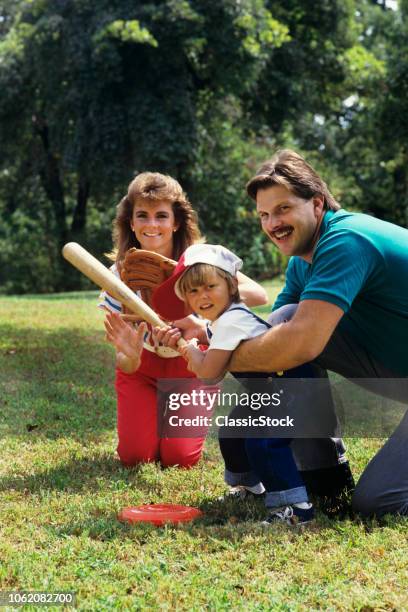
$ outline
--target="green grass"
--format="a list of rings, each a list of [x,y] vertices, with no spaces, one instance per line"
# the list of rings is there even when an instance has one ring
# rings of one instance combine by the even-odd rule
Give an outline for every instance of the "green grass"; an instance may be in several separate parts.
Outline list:
[[[193,470],[166,469],[151,464],[125,470],[116,459],[115,402],[113,384],[113,351],[104,341],[101,313],[95,308],[96,293],[78,294],[0,298],[0,376],[1,390],[0,447],[0,586],[2,590],[74,590],[77,594],[77,607],[82,610],[173,610],[313,610],[407,610],[408,573],[407,520],[395,518],[370,522],[330,520],[319,513],[315,526],[299,534],[278,527],[264,531],[257,523],[264,511],[261,504],[223,504],[216,500],[224,491],[222,462],[214,440],[208,440],[202,461]],[[149,502],[171,502],[201,506],[205,511],[203,519],[181,528],[124,525],[116,520],[120,508]],[[358,475],[381,443],[374,440],[349,440],[349,451],[354,474]],[[272,282],[267,290],[275,294],[279,286]]]
[[[271,310],[271,305],[275,300],[279,293],[282,287],[282,281],[277,278],[262,282],[263,288],[267,291],[269,299],[269,303],[263,306],[257,307],[254,309],[257,313],[266,319]]]

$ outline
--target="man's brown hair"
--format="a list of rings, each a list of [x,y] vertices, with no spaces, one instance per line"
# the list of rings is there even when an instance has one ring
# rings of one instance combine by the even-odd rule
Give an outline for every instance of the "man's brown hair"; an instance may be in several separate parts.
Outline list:
[[[317,195],[323,196],[324,202],[324,208],[336,211],[340,209],[341,207],[329,190],[326,184],[312,167],[298,154],[294,151],[288,149],[284,149],[277,152],[274,157],[264,163],[257,172],[255,176],[247,183],[246,188],[248,195],[255,201],[259,189],[266,189],[275,185],[280,185],[284,186],[297,196],[306,200],[308,200]]]

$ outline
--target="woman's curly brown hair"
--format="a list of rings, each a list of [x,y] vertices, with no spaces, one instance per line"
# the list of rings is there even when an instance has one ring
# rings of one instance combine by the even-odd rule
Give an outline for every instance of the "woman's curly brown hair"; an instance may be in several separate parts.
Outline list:
[[[129,185],[127,195],[117,204],[117,212],[113,224],[113,237],[114,249],[110,256],[119,267],[127,250],[132,247],[141,248],[130,225],[135,203],[165,201],[171,204],[178,228],[174,235],[173,259],[177,260],[187,247],[201,239],[196,213],[193,209],[186,195],[177,181],[170,176],[151,172],[145,172],[136,176]]]

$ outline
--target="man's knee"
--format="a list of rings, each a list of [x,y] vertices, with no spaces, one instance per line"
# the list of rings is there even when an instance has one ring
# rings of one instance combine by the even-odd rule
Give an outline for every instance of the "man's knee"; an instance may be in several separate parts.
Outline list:
[[[357,487],[352,496],[352,507],[355,512],[363,516],[371,516],[376,515],[378,508],[378,503],[376,503],[376,497],[367,494],[367,492],[363,489],[359,489]]]
[[[286,304],[270,314],[268,318],[268,322],[272,327],[281,323],[289,321],[294,315],[298,307],[298,304]]]
[[[395,514],[408,515],[408,492],[394,491],[377,490],[373,487],[357,486],[352,497],[352,507],[355,512],[365,517],[380,517],[386,514]]]

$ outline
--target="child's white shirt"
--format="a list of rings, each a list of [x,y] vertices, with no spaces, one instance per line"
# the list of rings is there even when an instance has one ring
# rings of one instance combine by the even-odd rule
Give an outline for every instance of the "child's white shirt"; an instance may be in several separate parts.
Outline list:
[[[267,331],[269,327],[267,323],[262,323],[243,302],[231,304],[227,310],[214,321],[207,325],[207,333],[210,349],[218,349],[232,351],[239,345],[241,341],[258,336]]]

